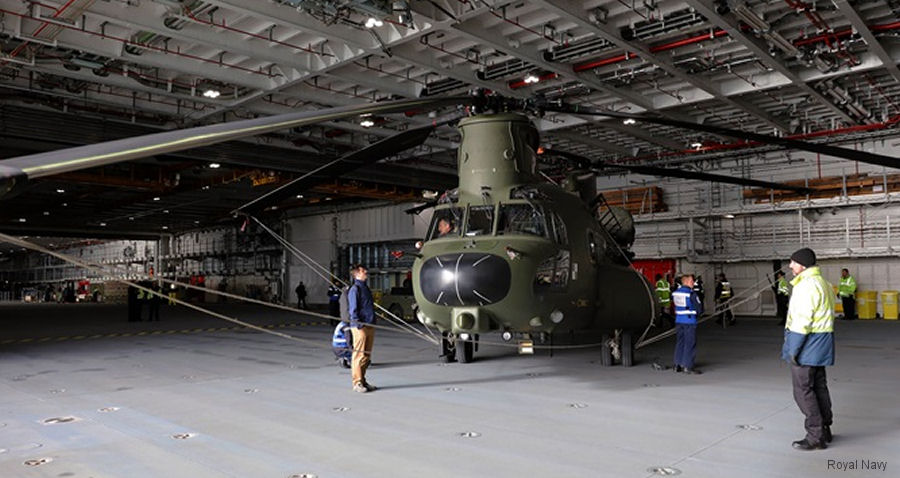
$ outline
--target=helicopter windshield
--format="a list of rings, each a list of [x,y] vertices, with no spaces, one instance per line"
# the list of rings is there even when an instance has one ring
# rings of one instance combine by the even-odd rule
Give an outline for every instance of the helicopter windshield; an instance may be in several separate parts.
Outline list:
[[[488,235],[492,233],[493,229],[493,225],[494,207],[490,205],[482,206],[470,206],[465,234],[467,236],[471,236]]]
[[[524,234],[544,237],[548,237],[546,223],[546,218],[542,207],[531,204],[503,204],[500,208],[498,230],[497,235]]]
[[[462,216],[462,208],[453,207],[435,210],[429,230],[428,240],[431,240],[446,237],[455,237],[459,235],[459,231],[458,224],[460,224]]]

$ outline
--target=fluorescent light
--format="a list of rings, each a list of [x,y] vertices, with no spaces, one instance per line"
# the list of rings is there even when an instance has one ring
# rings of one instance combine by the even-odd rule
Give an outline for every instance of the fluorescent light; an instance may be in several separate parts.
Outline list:
[[[370,119],[365,119],[360,122],[360,124],[361,126],[369,128],[368,127],[374,126],[375,122]]]
[[[208,165],[208,167],[212,169],[216,169],[221,167],[221,165],[222,164],[213,162]]]
[[[632,119],[633,118],[629,118],[624,120],[623,119],[623,124],[627,125],[631,125],[636,124],[636,120]]]
[[[536,83],[540,81],[539,77],[533,74],[529,74],[524,78],[524,82],[529,84],[534,83]]]
[[[203,92],[203,96],[207,98],[213,99],[217,98],[221,95],[220,91],[213,89],[208,89]]]

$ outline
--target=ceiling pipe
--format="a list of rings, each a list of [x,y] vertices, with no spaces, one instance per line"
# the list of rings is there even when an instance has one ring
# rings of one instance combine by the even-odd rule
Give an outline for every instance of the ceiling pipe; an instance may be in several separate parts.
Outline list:
[[[695,36],[652,47],[648,50],[652,53],[662,52],[689,45],[703,42],[724,36],[727,36],[727,32],[722,29],[715,29],[713,32]],[[599,67],[617,63],[638,57],[635,53],[626,52],[626,53],[612,57],[578,64],[573,67],[573,72],[581,72]]]
[[[68,0],[63,6],[58,9],[53,9],[56,11],[51,18],[58,18],[69,6],[77,0]],[[32,32],[31,37],[36,38],[51,22],[38,18],[42,23],[36,30]],[[19,45],[9,54],[9,58],[15,58],[29,43],[29,41],[25,41]],[[6,65],[6,61],[0,62],[0,66]]]
[[[165,47],[161,47],[137,42],[124,38],[113,36],[108,33],[96,32],[89,30],[67,25],[60,23],[54,23],[54,25],[67,29],[97,37],[118,41],[126,45],[136,46],[145,49],[183,57],[205,63],[211,63],[216,65],[235,69],[254,74],[265,76],[269,78],[273,78],[281,75],[245,67],[235,64],[224,62],[214,59],[209,59],[175,50],[171,50]],[[7,14],[25,19],[43,21],[42,19],[28,15],[1,8],[0,13]]]
[[[260,39],[271,43],[299,50],[308,53],[326,57],[334,57],[334,55],[326,52],[318,52],[308,47],[300,46],[277,40],[273,38],[251,32],[228,26],[224,19],[219,23],[203,20],[197,17],[193,11],[188,6],[184,6],[184,11],[187,17],[193,21],[201,24],[215,27],[241,34],[254,38]]]
[[[656,46],[649,49],[653,53],[669,50],[726,36],[727,32],[721,29],[716,29],[710,34],[704,34]],[[578,64],[573,67],[573,72],[581,72],[629,60],[639,56],[633,53],[628,52],[619,55]],[[852,27],[836,32],[794,40],[793,44],[798,47],[811,44],[829,41],[833,39],[849,36],[854,34]],[[900,21],[891,23],[879,25],[870,25],[869,28],[874,32],[890,31],[900,29]]]

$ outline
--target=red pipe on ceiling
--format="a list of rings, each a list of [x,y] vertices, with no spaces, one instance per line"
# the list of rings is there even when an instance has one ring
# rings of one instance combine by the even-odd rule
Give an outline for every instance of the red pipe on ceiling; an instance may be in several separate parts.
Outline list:
[[[715,29],[712,34],[704,34],[656,46],[649,49],[654,53],[674,49],[679,47],[702,42],[727,35],[727,31],[720,29]],[[580,72],[616,63],[639,57],[631,52],[619,55],[578,64],[573,67],[573,71]],[[795,46],[802,46],[848,36],[853,35],[853,28],[846,29],[812,37],[792,41]],[[880,32],[900,29],[900,21],[891,23],[879,25],[870,25],[869,29],[874,32]]]

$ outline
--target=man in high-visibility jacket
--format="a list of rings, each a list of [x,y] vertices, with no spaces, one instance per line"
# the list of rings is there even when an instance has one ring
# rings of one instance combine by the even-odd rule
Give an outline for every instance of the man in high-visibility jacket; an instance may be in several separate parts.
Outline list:
[[[694,367],[695,355],[697,319],[703,312],[703,306],[701,300],[693,290],[694,282],[694,276],[688,273],[681,278],[681,286],[671,295],[675,306],[676,336],[676,347],[674,361],[674,368],[676,372],[683,372],[687,374],[700,374],[701,372]]]
[[[791,283],[793,287],[786,324],[782,358],[790,363],[794,398],[805,418],[806,437],[792,443],[793,447],[800,450],[825,449],[832,438],[831,428],[833,417],[830,395],[827,385],[825,367],[834,364],[834,344],[833,335],[835,298],[832,285],[825,280],[816,264],[815,252],[807,247],[792,253],[790,267],[795,276]]]
[[[719,314],[716,320],[716,324],[727,325],[736,325],[736,320],[732,311],[728,303],[731,299],[733,295],[732,287],[730,283],[727,279],[724,273],[720,273],[715,292],[715,297]]]
[[[844,313],[844,318],[848,320],[852,320],[857,318],[856,311],[856,306],[855,293],[857,288],[857,284],[854,278],[849,273],[848,269],[844,268],[841,272],[841,278],[838,291],[842,304]]]
[[[775,273],[776,281],[772,286],[775,293],[776,305],[777,308],[776,313],[780,325],[785,325],[787,316],[790,297],[790,291],[788,282],[785,278],[785,273],[780,270]]]
[[[656,279],[655,292],[660,303],[663,316],[661,320],[665,322],[671,322],[671,284],[660,274],[656,274],[655,279]],[[668,325],[665,323],[660,324],[667,329]]]

